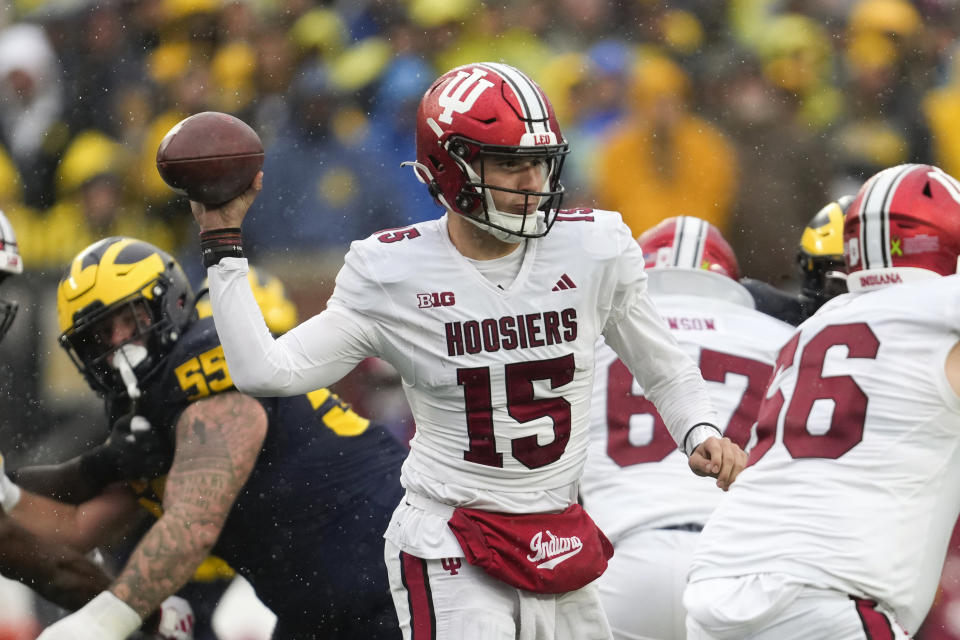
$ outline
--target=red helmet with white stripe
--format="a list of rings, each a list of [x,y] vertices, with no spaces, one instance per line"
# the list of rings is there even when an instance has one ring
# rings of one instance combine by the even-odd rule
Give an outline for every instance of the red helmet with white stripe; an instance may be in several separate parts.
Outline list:
[[[447,209],[467,217],[503,240],[515,242],[524,237],[539,237],[545,235],[553,224],[563,193],[560,176],[568,145],[561,133],[552,105],[540,87],[518,69],[501,63],[476,63],[455,68],[439,77],[424,94],[418,109],[416,138],[417,160],[413,163],[418,179],[428,185],[431,195]],[[544,160],[544,182],[539,191],[516,191],[485,183],[482,160],[486,156],[509,157]],[[509,214],[496,210],[490,191],[498,189],[535,199],[538,206],[528,208],[531,213],[523,215]]]
[[[848,287],[851,291],[868,289],[920,279],[957,273],[960,254],[960,183],[937,167],[923,164],[905,164],[886,169],[871,177],[862,187],[848,210],[844,225],[844,252],[848,275]]]
[[[704,220],[690,216],[669,217],[641,234],[637,239],[644,254],[645,268],[675,268],[704,270],[725,276],[738,281],[740,277],[739,267],[733,250],[716,227]]]

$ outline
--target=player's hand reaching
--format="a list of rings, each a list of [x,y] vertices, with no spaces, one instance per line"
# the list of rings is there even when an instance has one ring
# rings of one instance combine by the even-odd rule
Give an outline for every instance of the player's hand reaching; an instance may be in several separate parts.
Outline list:
[[[690,467],[697,475],[717,478],[717,486],[726,492],[738,475],[745,467],[748,459],[746,453],[736,444],[726,437],[710,437],[695,448],[688,461]]]
[[[214,208],[191,199],[190,204],[193,215],[199,226],[201,232],[225,228],[240,228],[244,218],[262,187],[263,173],[261,170],[256,176],[248,189],[238,197]]]

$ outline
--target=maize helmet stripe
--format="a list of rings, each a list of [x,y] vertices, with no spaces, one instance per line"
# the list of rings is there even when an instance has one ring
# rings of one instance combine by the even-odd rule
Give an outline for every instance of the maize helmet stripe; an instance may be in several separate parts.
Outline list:
[[[708,229],[707,224],[701,219],[688,216],[679,216],[677,223],[673,251],[671,258],[672,266],[699,269],[702,262]]]
[[[893,266],[890,254],[890,203],[900,183],[916,165],[899,165],[882,171],[874,177],[862,202],[860,213],[860,242],[864,269],[884,268]]]
[[[489,68],[500,76],[508,83],[515,93],[524,112],[522,115],[527,131],[531,133],[544,133],[549,132],[549,115],[541,93],[531,79],[517,69],[498,63],[484,63],[480,66]]]

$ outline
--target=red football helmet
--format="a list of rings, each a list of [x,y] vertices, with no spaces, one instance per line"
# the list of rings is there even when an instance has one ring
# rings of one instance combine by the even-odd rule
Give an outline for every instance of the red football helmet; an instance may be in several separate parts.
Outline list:
[[[740,278],[739,266],[733,251],[718,229],[707,221],[691,216],[678,216],[665,219],[636,238],[644,254],[645,268],[675,268],[704,270],[726,276],[736,281]]]
[[[418,108],[416,137],[417,159],[413,164],[418,179],[427,185],[432,196],[447,209],[465,216],[503,240],[516,242],[520,237],[541,237],[548,232],[554,221],[564,190],[559,180],[568,145],[562,135],[552,106],[541,88],[522,72],[508,65],[497,63],[476,63],[455,68],[438,78],[424,95]],[[517,191],[487,184],[484,178],[483,163],[477,163],[479,174],[472,163],[485,157],[505,155],[525,159],[533,158],[545,160],[545,179],[540,191]],[[515,215],[497,211],[490,190],[518,193],[537,200],[536,214]]]
[[[844,252],[850,290],[862,290],[924,278],[957,273],[960,254],[960,183],[937,167],[923,164],[905,164],[883,170],[872,177],[863,185],[847,212],[844,225]]]

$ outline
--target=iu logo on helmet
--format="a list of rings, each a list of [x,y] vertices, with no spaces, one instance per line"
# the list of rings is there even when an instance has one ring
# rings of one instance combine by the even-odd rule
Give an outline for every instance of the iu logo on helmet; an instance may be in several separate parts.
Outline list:
[[[473,68],[471,75],[464,71],[458,72],[457,76],[446,85],[438,98],[439,106],[445,110],[437,117],[441,123],[452,124],[452,113],[468,113],[484,91],[495,85],[485,78],[487,72],[479,68]]]

